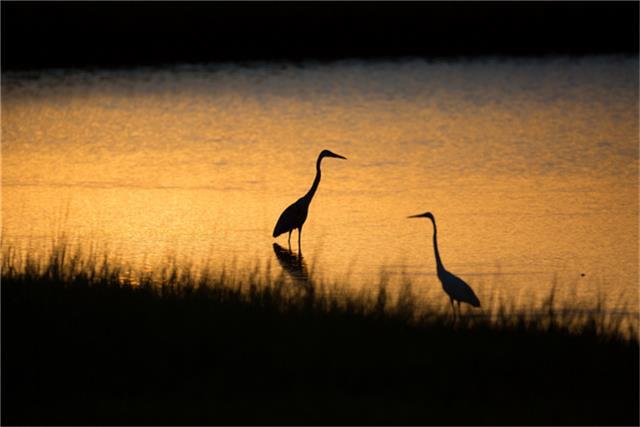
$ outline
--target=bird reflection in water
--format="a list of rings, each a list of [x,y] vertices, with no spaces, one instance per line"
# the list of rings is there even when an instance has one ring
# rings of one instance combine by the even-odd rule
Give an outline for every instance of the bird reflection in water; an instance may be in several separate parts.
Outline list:
[[[305,286],[311,286],[308,269],[304,260],[301,252],[296,254],[289,249],[285,249],[285,248],[276,243],[273,243],[274,252],[282,268],[298,283]]]
[[[302,293],[305,307],[309,307],[313,306],[315,298],[315,289],[314,284],[310,278],[309,272],[301,252],[295,253],[290,250],[283,247],[276,243],[273,243],[274,252],[282,268],[290,275],[297,287],[297,291]]]

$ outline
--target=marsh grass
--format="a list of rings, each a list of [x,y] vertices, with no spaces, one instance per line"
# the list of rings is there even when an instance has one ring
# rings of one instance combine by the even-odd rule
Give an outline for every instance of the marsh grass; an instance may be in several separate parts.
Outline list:
[[[405,280],[397,292],[390,292],[383,274],[373,291],[343,292],[338,284],[293,281],[258,266],[246,270],[204,267],[197,270],[188,264],[172,262],[157,271],[137,272],[105,257],[70,250],[67,244],[55,244],[48,257],[21,256],[10,248],[2,249],[2,424],[159,424],[474,424],[638,424],[638,317],[609,314],[602,300],[591,306],[560,306],[553,290],[541,304],[525,307],[493,298],[484,309],[453,318],[448,305],[425,304],[413,294],[411,281]]]

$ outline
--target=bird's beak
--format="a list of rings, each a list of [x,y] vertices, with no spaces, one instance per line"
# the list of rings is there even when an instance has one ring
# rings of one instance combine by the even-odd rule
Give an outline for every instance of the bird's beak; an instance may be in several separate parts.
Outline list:
[[[416,215],[409,216],[406,218],[418,218],[425,217],[425,215],[423,214],[420,214]]]
[[[332,158],[333,157],[343,159],[345,159],[346,161],[347,158],[343,156],[337,154],[333,154]]]

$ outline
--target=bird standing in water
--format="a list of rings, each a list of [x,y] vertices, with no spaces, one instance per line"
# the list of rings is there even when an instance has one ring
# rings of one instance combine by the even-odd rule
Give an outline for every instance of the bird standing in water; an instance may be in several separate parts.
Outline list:
[[[464,302],[476,307],[480,307],[480,302],[471,287],[461,279],[445,269],[439,254],[437,242],[437,231],[435,219],[431,211],[426,213],[410,216],[407,218],[420,218],[424,217],[430,219],[433,225],[433,243],[437,269],[437,275],[442,284],[444,290],[450,298],[451,305],[455,315],[454,299],[458,304],[458,312],[460,315],[460,303]]]
[[[273,233],[274,238],[286,232],[290,233],[288,237],[289,248],[290,244],[291,233],[294,229],[298,229],[298,251],[301,252],[301,236],[302,228],[306,220],[308,213],[308,209],[312,199],[318,187],[321,177],[321,162],[324,157],[330,157],[342,159],[347,158],[327,150],[323,150],[319,155],[316,164],[316,175],[310,190],[302,197],[285,209],[279,218],[275,226]]]

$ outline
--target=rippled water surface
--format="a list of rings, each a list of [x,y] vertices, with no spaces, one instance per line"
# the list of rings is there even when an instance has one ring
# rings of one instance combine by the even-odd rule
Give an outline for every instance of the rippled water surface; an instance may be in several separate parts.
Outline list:
[[[530,299],[547,293],[553,283],[584,298],[604,294],[617,306],[638,309],[638,58],[594,57],[579,59],[510,60],[367,62],[303,65],[197,66],[122,71],[70,72],[55,70],[34,75],[2,74],[2,245],[31,251],[46,250],[52,238],[63,233],[75,244],[107,252],[138,268],[154,268],[170,258],[241,267],[270,264],[274,274],[289,266],[275,255],[271,233],[279,214],[312,186],[317,155],[325,147],[349,159],[324,159],[322,181],[313,201],[303,234],[304,263],[314,276],[355,288],[375,286],[384,271],[393,284],[410,278],[416,292],[434,292],[432,297],[445,299],[435,275],[431,223],[405,217],[430,210],[437,218],[440,251],[446,267],[469,282],[483,300],[492,295]],[[286,235],[274,240],[287,247]]]

